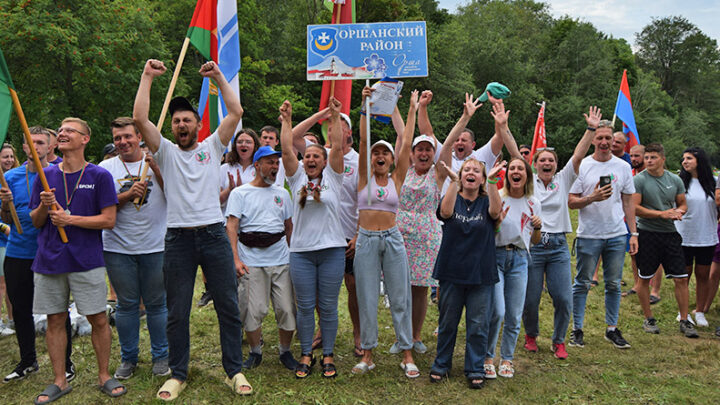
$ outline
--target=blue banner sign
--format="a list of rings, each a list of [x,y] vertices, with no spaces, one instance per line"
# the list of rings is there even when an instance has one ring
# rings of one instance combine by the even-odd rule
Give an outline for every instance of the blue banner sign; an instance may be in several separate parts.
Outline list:
[[[395,78],[422,77],[428,76],[427,39],[426,23],[422,21],[406,22],[351,24],[311,25],[307,26],[307,81],[366,79],[390,77]]]

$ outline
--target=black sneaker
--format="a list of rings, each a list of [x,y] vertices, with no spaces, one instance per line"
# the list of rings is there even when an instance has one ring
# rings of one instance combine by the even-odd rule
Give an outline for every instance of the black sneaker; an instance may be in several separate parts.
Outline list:
[[[74,363],[70,361],[66,363],[66,367],[65,376],[68,383],[74,380],[76,376],[76,369]]]
[[[259,354],[250,352],[246,360],[243,364],[243,368],[248,369],[252,369],[260,365],[262,360],[262,354]]]
[[[615,328],[617,329],[611,330],[606,330],[605,339],[609,341],[617,348],[622,349],[626,349],[632,347],[623,337],[619,329]]]
[[[285,352],[279,356],[280,361],[287,369],[291,370],[295,370],[299,364],[297,360],[295,359],[290,351],[286,351],[288,352]]]
[[[582,330],[583,329],[576,329],[571,332],[570,339],[568,343],[569,346],[578,347],[584,347],[584,334]]]
[[[208,305],[213,299],[211,295],[208,291],[203,292],[203,293],[198,301],[197,306],[199,307],[203,307]]]
[[[13,372],[9,374],[3,379],[3,383],[8,383],[12,381],[21,380],[25,378],[30,374],[37,372],[39,368],[38,364],[39,363],[35,362],[31,365],[26,367],[19,365],[15,368]]]
[[[688,338],[698,338],[699,336],[693,324],[687,320],[680,320],[679,325],[680,331]]]

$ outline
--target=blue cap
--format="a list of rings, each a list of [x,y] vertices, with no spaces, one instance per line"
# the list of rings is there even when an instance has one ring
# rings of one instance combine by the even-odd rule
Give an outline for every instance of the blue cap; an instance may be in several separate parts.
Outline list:
[[[281,152],[276,151],[269,146],[261,146],[255,153],[253,159],[253,164],[259,160],[260,159],[267,156],[281,156]]]

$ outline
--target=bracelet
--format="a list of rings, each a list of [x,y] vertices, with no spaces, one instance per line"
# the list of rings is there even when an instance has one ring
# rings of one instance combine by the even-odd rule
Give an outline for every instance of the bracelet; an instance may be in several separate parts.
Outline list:
[[[593,132],[596,131],[597,128],[592,128],[594,127],[587,126],[586,130],[589,131]]]
[[[534,230],[538,231],[542,229],[541,227],[533,227]]]
[[[487,182],[490,184],[494,184],[498,183],[500,179],[496,177],[492,179],[488,179]]]
[[[633,237],[638,237],[639,235],[639,233],[637,232],[631,232],[630,235],[631,237],[635,236]]]
[[[501,226],[499,226],[495,229],[495,233],[499,233],[501,229]]]

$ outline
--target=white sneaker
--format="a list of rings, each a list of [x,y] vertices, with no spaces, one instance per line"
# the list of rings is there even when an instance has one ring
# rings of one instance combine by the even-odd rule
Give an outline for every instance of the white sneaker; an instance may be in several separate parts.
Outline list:
[[[705,317],[703,312],[695,312],[695,318],[697,326],[702,327],[707,327],[710,325],[709,324]]]
[[[0,336],[4,337],[14,335],[16,331],[9,326],[3,323],[0,323]]]
[[[694,325],[696,324],[692,317],[692,316],[689,312],[688,315],[687,320]],[[681,319],[681,315],[678,311],[678,313],[676,317],[676,321],[678,321],[678,323]]]

